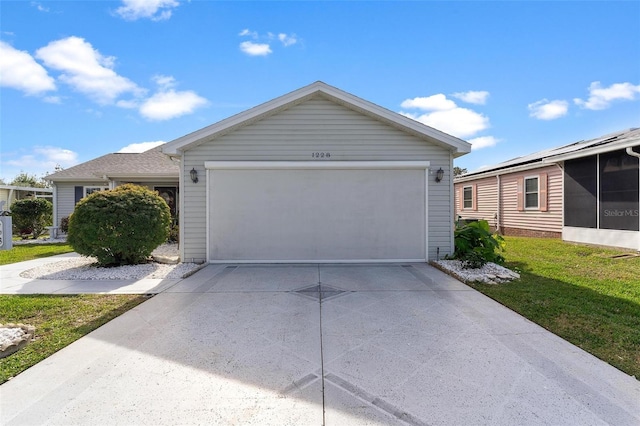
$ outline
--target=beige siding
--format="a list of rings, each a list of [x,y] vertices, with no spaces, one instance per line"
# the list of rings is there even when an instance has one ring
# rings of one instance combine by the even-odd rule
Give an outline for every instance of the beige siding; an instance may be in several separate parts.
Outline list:
[[[492,227],[497,225],[495,218],[497,213],[500,227],[548,232],[562,232],[562,181],[563,177],[561,168],[552,166],[514,173],[508,173],[500,175],[500,188],[498,192],[498,177],[490,177],[462,182],[455,184],[455,214],[465,219],[486,219]],[[542,175],[547,173],[548,191],[547,199],[548,205],[548,210],[532,209],[518,210],[517,191],[517,183],[519,178],[534,177]],[[477,190],[477,209],[462,209],[462,189],[467,186],[474,186]],[[498,194],[501,198],[498,204]]]
[[[556,166],[549,166],[551,167],[542,168],[516,173],[507,174],[501,176],[502,195],[502,226],[509,228],[513,228],[534,230],[550,232],[562,232],[562,170]],[[517,204],[517,182],[519,178],[536,177],[544,173],[548,174],[548,211],[541,211],[537,209],[518,211]]]
[[[455,217],[465,219],[480,219],[487,220],[492,227],[496,227],[496,219],[498,212],[498,190],[496,177],[489,177],[470,182],[458,183],[455,184]],[[473,208],[463,208],[463,187],[471,186],[475,192],[473,197],[474,203]]]
[[[184,188],[182,201],[189,207],[183,210],[184,259],[206,259],[206,191],[204,161],[258,161],[262,160],[285,161],[323,161],[312,159],[312,153],[329,153],[331,161],[400,160],[430,160],[432,171],[442,167],[446,174],[442,182],[436,184],[434,175],[429,177],[429,257],[435,258],[436,247],[440,247],[441,255],[449,253],[452,247],[450,222],[453,213],[450,208],[450,192],[451,160],[449,151],[359,113],[322,98],[315,98],[186,151],[183,157]],[[188,172],[195,167],[202,180],[193,185]]]

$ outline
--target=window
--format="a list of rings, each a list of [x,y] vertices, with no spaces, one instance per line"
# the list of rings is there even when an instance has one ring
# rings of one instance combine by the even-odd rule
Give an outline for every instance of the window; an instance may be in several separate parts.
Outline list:
[[[95,192],[103,191],[104,190],[108,190],[109,188],[105,186],[85,186],[84,189],[84,197],[85,197]]]
[[[473,207],[473,188],[472,186],[468,186],[463,188],[463,208],[466,209],[472,209]]]
[[[539,181],[538,177],[532,177],[530,178],[525,178],[524,182],[525,190],[525,209],[537,209],[539,206]]]

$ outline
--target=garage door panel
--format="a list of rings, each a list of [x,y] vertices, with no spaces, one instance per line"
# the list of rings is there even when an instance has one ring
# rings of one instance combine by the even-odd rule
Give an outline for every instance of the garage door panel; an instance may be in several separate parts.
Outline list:
[[[425,259],[425,193],[424,170],[415,169],[407,170],[386,169],[378,170],[331,170],[313,169],[255,170],[240,169],[236,170],[211,170],[209,178],[209,250],[210,261],[301,261]]]

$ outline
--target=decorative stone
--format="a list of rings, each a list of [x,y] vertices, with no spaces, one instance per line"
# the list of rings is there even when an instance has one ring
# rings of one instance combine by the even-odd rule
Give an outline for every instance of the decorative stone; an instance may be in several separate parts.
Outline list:
[[[8,356],[18,351],[27,345],[35,336],[35,327],[30,325],[8,323],[4,325],[0,324],[0,359]]]

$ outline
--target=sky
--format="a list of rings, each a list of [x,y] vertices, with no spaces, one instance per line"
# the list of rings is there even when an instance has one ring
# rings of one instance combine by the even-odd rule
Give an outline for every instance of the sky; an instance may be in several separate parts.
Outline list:
[[[4,1],[0,1],[0,177],[7,183],[22,172],[41,177],[59,167],[66,168],[111,152],[140,151],[182,136],[319,80],[472,143],[472,152],[455,160],[454,165],[471,171],[537,151],[640,126],[640,1],[589,1],[535,2],[515,1],[406,1],[264,1],[132,0],[110,1]]]

